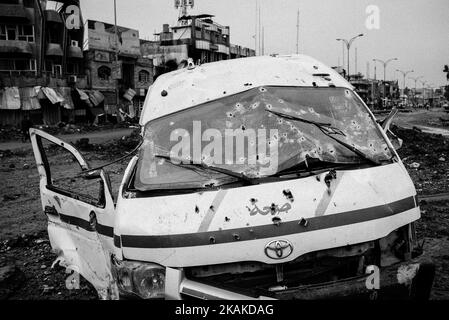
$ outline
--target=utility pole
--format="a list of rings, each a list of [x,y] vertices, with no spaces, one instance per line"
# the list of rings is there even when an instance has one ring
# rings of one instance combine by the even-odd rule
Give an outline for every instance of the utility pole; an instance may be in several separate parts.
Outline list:
[[[258,24],[259,38],[259,56],[261,53],[261,7],[259,4],[258,18],[259,26]]]
[[[405,94],[405,88],[406,86],[405,79],[408,74],[414,72],[414,70],[405,71],[405,72],[401,70],[397,69],[396,70],[396,71],[401,73],[403,76],[403,86],[402,93],[403,97]],[[404,103],[405,101],[405,96],[404,98]]]
[[[357,76],[357,47],[355,47],[355,73]]]
[[[417,81],[422,78],[424,77],[422,76],[418,76],[420,77],[414,77],[416,78],[410,77],[409,78],[413,80],[414,80],[415,85],[414,86],[414,97],[415,107],[417,104],[417,100],[416,96],[417,88]]]
[[[297,23],[296,28],[297,26],[296,44],[296,54],[299,54],[299,26],[300,12],[298,8],[297,15]]]
[[[344,39],[340,38],[335,39],[338,41],[342,41],[346,45],[347,51],[347,78],[348,82],[350,80],[349,67],[349,55],[350,47],[352,43],[356,38],[364,36],[362,35],[364,34],[360,34],[356,36],[355,36],[349,40]]]
[[[389,62],[390,63],[392,61],[399,60],[396,58],[392,58],[385,61],[378,59],[373,59],[373,61],[382,63],[384,68],[384,72],[383,77],[384,78],[383,83],[383,93],[384,105],[385,107],[386,99],[386,84],[385,86],[386,78],[386,68]]]
[[[256,1],[256,5],[255,28],[255,33],[254,37],[255,41],[255,47],[256,55],[257,57],[258,49],[257,51],[258,37],[258,1]]]
[[[262,26],[262,55],[264,55],[264,26]]]

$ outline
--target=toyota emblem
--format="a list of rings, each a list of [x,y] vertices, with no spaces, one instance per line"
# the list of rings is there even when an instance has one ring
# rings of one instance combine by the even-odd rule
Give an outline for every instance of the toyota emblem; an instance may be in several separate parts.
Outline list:
[[[278,260],[279,259],[283,259],[287,257],[291,254],[293,250],[293,246],[289,241],[285,240],[274,240],[270,242],[265,246],[265,253],[269,258]]]

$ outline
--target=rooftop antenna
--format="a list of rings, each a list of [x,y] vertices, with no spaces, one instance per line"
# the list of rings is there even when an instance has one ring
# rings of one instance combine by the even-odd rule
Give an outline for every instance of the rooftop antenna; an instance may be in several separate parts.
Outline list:
[[[297,26],[296,42],[296,54],[299,54],[299,26],[300,12],[298,8],[297,15],[297,21],[296,28]]]
[[[192,10],[194,6],[194,0],[175,0],[174,3],[175,9],[178,9],[179,11],[178,19],[179,18],[183,16],[187,16],[188,12],[188,8],[189,6]]]

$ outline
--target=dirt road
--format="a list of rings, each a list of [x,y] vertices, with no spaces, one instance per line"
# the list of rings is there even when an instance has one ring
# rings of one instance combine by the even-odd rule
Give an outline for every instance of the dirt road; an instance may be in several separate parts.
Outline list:
[[[74,142],[82,138],[88,138],[90,143],[100,144],[110,140],[117,139],[130,134],[134,129],[130,128],[131,129],[124,129],[106,130],[94,132],[75,134],[67,134],[55,135],[59,138],[67,142]],[[23,143],[20,141],[12,141],[8,142],[4,142],[0,143],[0,150],[4,150],[31,149],[31,143],[27,142]]]
[[[0,285],[0,299],[93,299],[97,297],[91,286],[83,280],[79,290],[68,290],[64,284],[68,276],[62,268],[50,269],[51,264],[56,257],[51,251],[46,230],[46,218],[42,211],[39,190],[39,178],[31,150],[29,149],[19,153],[13,153],[0,159],[0,173],[2,180],[0,187],[0,257],[0,277],[8,277],[13,281],[5,286]],[[398,130],[396,133],[405,141],[400,153],[417,188],[418,195],[449,192],[449,148],[449,139],[412,130]],[[435,201],[421,203],[422,218],[416,223],[419,239],[424,240],[424,249],[430,253],[436,265],[437,272],[431,299],[449,299],[449,200],[442,198]],[[93,166],[116,158],[122,152],[133,149],[132,143],[126,145],[121,138],[120,143],[108,144],[103,143],[101,150],[84,152],[85,157]],[[114,194],[116,194],[127,160],[106,169],[111,176]],[[50,160],[56,173],[63,173],[70,176],[73,171],[73,162],[61,161],[59,153],[55,153],[56,159]],[[93,135],[104,141],[114,136],[120,137],[125,131],[113,135],[103,132]],[[71,139],[80,139],[75,135],[71,135]],[[418,162],[418,167],[411,166]]]

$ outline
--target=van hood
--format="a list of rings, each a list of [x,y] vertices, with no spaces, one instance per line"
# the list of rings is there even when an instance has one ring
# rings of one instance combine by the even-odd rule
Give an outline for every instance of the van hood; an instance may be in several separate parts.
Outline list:
[[[120,248],[125,259],[153,262],[168,267],[184,267],[248,261],[256,261],[270,264],[292,261],[305,253],[375,240],[383,237],[400,227],[419,219],[420,213],[413,184],[402,164],[395,163],[386,165],[354,170],[338,170],[328,184],[325,178],[328,172],[306,178],[228,189],[201,192],[182,195],[130,199],[120,198],[117,204],[117,217],[114,231],[115,245]]]

